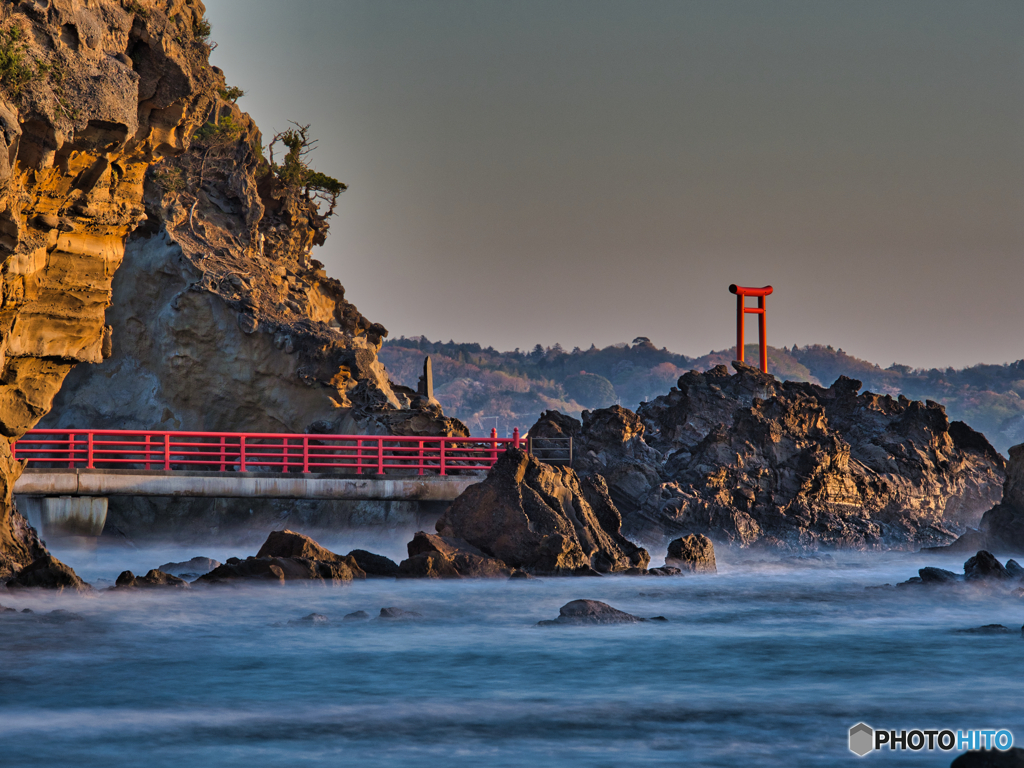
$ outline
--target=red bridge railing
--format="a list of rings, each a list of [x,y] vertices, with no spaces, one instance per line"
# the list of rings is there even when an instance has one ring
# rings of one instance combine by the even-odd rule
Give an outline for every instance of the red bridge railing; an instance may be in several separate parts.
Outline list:
[[[189,432],[122,430],[39,429],[28,432],[13,445],[15,459],[26,460],[29,468],[57,469],[70,468],[99,469],[191,470],[222,472],[294,472],[311,473],[451,475],[490,469],[504,450],[511,446],[527,448],[516,429],[512,438],[498,438],[493,430],[491,438],[378,436],[358,435]]]

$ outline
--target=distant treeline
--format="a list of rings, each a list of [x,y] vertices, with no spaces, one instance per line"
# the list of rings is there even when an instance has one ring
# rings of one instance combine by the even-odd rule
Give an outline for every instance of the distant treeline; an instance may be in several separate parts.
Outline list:
[[[543,410],[554,409],[579,417],[582,410],[618,404],[634,410],[639,403],[667,393],[682,374],[691,369],[703,371],[719,364],[729,365],[735,356],[732,348],[694,359],[655,347],[647,338],[639,337],[630,344],[567,351],[559,345],[503,352],[476,344],[447,343],[404,337],[385,342],[380,357],[395,382],[415,387],[425,355],[431,355],[437,397],[447,413],[464,421],[474,434],[484,434],[496,426],[501,435],[530,427]],[[952,420],[962,420],[983,432],[1001,452],[1024,440],[1024,360],[1004,365],[980,365],[962,369],[914,369],[897,363],[885,369],[828,346],[812,345],[804,347],[769,348],[769,369],[777,378],[812,382],[828,386],[842,374],[862,381],[869,391],[942,402]],[[747,360],[757,360],[756,345],[747,349]]]

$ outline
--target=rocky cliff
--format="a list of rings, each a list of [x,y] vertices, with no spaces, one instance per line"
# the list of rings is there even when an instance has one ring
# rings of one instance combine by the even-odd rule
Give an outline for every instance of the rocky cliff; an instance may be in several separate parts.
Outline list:
[[[0,70],[5,100],[0,104],[2,208],[0,212],[0,247],[4,251],[0,394],[0,492],[0,577],[38,558],[42,546],[11,509],[11,488],[21,468],[11,460],[10,443],[55,408],[43,426],[190,430],[466,434],[462,424],[445,418],[437,405],[391,383],[376,355],[387,329],[364,318],[310,253],[327,237],[330,216],[344,185],[305,165],[306,131],[301,125],[267,143],[278,150],[277,162],[265,155],[264,138],[252,120],[234,104],[239,94],[209,62],[208,26],[199,0],[29,0],[0,7]]]
[[[584,414],[583,423],[549,412],[530,433],[534,436],[572,434],[576,440],[576,470],[602,474],[623,517],[623,533],[649,542],[689,533],[704,533],[719,541],[784,548],[831,546],[863,548],[906,547],[947,542],[971,525],[1000,497],[1005,462],[983,436],[960,422],[949,422],[941,405],[860,392],[861,383],[842,377],[828,389],[810,383],[782,382],[747,365],[736,363],[733,375],[722,365],[704,373],[692,371],[682,376],[669,394],[644,404],[634,413],[618,406]]]
[[[328,236],[329,216],[304,184],[292,183],[263,157],[263,138],[252,120],[231,102],[218,97],[189,151],[156,165],[145,180],[147,220],[129,239],[124,261],[113,282],[113,301],[106,318],[112,329],[111,357],[100,364],[80,367],[70,374],[43,426],[187,430],[449,435],[468,434],[460,422],[444,418],[439,406],[390,381],[376,354],[388,330],[364,317],[345,297],[345,290],[310,254]]]
[[[111,335],[103,314],[111,299],[111,281],[123,257],[126,237],[143,220],[143,179],[150,165],[183,149],[211,105],[216,76],[209,67],[203,4],[186,0],[24,0],[0,5],[0,251],[3,257],[0,335],[0,442],[0,577],[12,573],[40,556],[40,544],[11,506],[11,490],[21,468],[11,457],[10,442],[32,427],[48,410],[67,373],[78,363],[99,363],[110,351]]]

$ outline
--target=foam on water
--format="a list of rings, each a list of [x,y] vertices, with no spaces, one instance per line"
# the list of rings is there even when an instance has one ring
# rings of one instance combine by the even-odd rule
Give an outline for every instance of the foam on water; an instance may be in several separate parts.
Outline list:
[[[0,615],[0,749],[3,766],[162,766],[449,765],[461,766],[594,765],[828,766],[856,760],[846,749],[847,729],[859,720],[883,728],[1008,728],[1024,743],[1024,707],[1018,689],[1024,674],[1024,643],[1017,631],[1024,619],[1024,600],[1002,593],[953,594],[936,590],[865,591],[865,586],[902,581],[925,564],[961,570],[963,558],[897,554],[837,555],[834,562],[739,559],[724,552],[720,575],[711,577],[564,579],[447,582],[371,580],[345,587],[234,587],[176,592],[100,593],[91,597],[3,594],[0,603],[37,613]],[[125,567],[141,573],[161,563],[201,554],[223,559],[235,552],[166,550],[58,554],[89,578],[113,579]],[[641,616],[664,615],[670,622],[591,628],[537,628],[536,621],[555,617],[563,603],[585,596]],[[420,611],[421,621],[343,622],[341,616],[360,609],[376,616],[385,605]],[[868,757],[908,765],[948,765],[953,755],[906,752]],[[1015,632],[998,636],[958,635],[950,630],[1002,622]],[[286,623],[315,611],[331,617],[328,626],[296,626]],[[59,608],[74,611],[82,621],[40,621],[40,614]]]

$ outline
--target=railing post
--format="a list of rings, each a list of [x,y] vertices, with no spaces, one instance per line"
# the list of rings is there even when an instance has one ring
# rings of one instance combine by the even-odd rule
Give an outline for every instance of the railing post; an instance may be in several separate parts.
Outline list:
[[[247,472],[246,463],[246,450],[245,435],[243,434],[239,436],[240,442],[240,472]]]
[[[76,468],[75,455],[75,449],[76,437],[73,433],[69,433],[68,438],[68,460],[69,458],[68,466],[73,469]]]
[[[530,456],[534,454],[533,443],[533,436],[528,434],[527,448],[527,452]]]
[[[492,428],[491,434],[492,448],[490,454],[490,466],[494,466],[496,464],[498,456],[497,445],[497,432],[496,428]]]
[[[309,438],[304,436],[303,441],[303,473],[309,473]]]
[[[145,436],[145,455],[146,459],[145,464],[145,468],[148,472],[151,467],[151,438],[148,432]]]
[[[170,471],[171,467],[170,465],[171,461],[170,452],[170,432],[163,432],[164,444],[164,471]]]
[[[424,441],[419,439],[418,444],[418,474],[423,476],[424,472],[424,453],[423,449],[424,445]]]
[[[219,472],[226,472],[226,437],[221,435],[220,440],[220,463]]]
[[[439,457],[440,459],[440,475],[445,476],[446,474],[446,455],[445,451],[446,443],[446,438],[442,437],[440,439]]]
[[[378,445],[377,468],[377,474],[384,475],[384,440],[382,437],[378,437]]]
[[[93,432],[87,432],[87,469],[94,469],[93,441],[94,437]]]
[[[363,474],[362,455],[362,440],[357,438],[356,445],[356,474]]]
[[[518,427],[515,427],[513,431],[513,447],[517,449],[521,448],[520,447],[520,435]]]
[[[283,438],[282,455],[282,465],[281,469],[282,473],[288,473],[290,464],[288,451],[289,443],[288,438]]]

